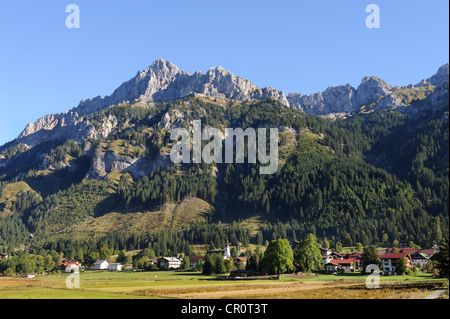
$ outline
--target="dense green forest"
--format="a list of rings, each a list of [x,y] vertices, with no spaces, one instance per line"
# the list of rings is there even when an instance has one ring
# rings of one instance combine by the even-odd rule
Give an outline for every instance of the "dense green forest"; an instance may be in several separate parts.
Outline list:
[[[347,118],[334,120],[306,114],[283,106],[275,100],[249,101],[223,106],[197,98],[190,97],[146,108],[129,105],[115,106],[85,117],[93,127],[99,127],[104,119],[113,116],[120,122],[108,138],[80,143],[70,139],[42,141],[29,149],[17,146],[0,149],[6,159],[13,159],[7,167],[0,167],[0,212],[0,250],[11,252],[19,248],[46,249],[67,254],[84,253],[106,247],[116,250],[150,248],[158,255],[192,253],[190,245],[205,244],[214,249],[223,247],[227,239],[236,244],[262,243],[279,238],[297,239],[313,232],[320,240],[340,242],[344,245],[390,243],[395,240],[429,246],[448,236],[449,152],[448,103],[410,115],[393,110],[357,113]],[[201,119],[204,126],[219,127],[267,127],[290,128],[281,135],[280,147],[282,160],[276,173],[272,175],[260,175],[258,164],[176,164],[165,170],[159,169],[142,178],[133,178],[128,174],[121,175],[115,184],[108,180],[86,179],[95,152],[84,151],[87,142],[93,150],[107,143],[112,150],[114,141],[123,140],[128,147],[125,155],[151,160],[161,150],[171,146],[168,131],[160,127],[161,117],[174,110],[180,110],[185,116],[183,126],[193,119]],[[152,210],[167,203],[178,202],[191,197],[201,198],[212,206],[212,217],[207,224],[192,225],[187,229],[168,229],[159,232],[129,233],[120,232],[86,238],[71,238],[65,231],[89,216],[98,217],[113,211],[127,212]],[[264,223],[255,237],[238,222],[253,216],[260,216]],[[22,180],[34,191],[25,191],[12,198],[7,198],[11,187]],[[141,145],[146,152],[128,151],[129,145]],[[223,227],[218,221],[227,222]]]

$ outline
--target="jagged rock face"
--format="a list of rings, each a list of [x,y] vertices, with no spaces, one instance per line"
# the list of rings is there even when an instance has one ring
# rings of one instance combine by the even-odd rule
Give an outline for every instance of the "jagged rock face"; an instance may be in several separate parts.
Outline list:
[[[52,115],[46,115],[34,123],[29,123],[19,136],[17,140],[23,143],[30,145],[42,140],[51,138],[56,139],[65,139],[69,138],[79,142],[90,138],[95,139],[99,139],[107,137],[118,123],[117,117],[110,116],[104,120],[99,128],[95,128],[90,122],[85,120],[72,110],[65,113],[59,113]]]
[[[436,90],[432,93],[431,98],[432,105],[435,105],[443,102],[447,100],[448,100],[449,94],[449,93],[448,89],[445,89],[442,85],[438,87],[437,86]],[[448,80],[445,82],[443,83],[448,83]]]
[[[156,102],[181,98],[193,93],[198,93],[214,97],[221,97],[239,100],[260,99],[271,97],[278,99],[285,105],[289,104],[283,92],[270,88],[266,88],[260,89],[250,81],[236,76],[230,72],[220,67],[215,67],[204,73],[198,71],[192,75],[186,72],[180,70],[174,64],[158,58],[151,66],[117,88],[111,96],[107,96],[103,99],[97,97],[91,100],[83,100],[76,109],[79,114],[87,114],[92,113],[109,106],[123,103],[127,101],[133,101],[137,99],[149,99]]]
[[[361,82],[357,89],[356,96],[356,103],[360,106],[376,101],[379,97],[386,96],[392,93],[393,86],[380,79],[376,77],[364,77]]]
[[[40,140],[48,138],[69,137],[78,141],[88,137],[96,139],[108,136],[116,124],[113,119],[103,123],[101,129],[97,129],[84,120],[83,116],[91,114],[110,106],[138,100],[145,101],[157,101],[173,100],[195,94],[239,100],[265,99],[269,97],[279,100],[283,104],[311,114],[324,115],[350,113],[364,105],[372,105],[375,109],[386,108],[397,108],[405,106],[400,99],[392,94],[398,89],[404,87],[395,87],[376,77],[364,77],[356,90],[350,84],[333,87],[329,87],[323,92],[310,95],[290,93],[287,98],[283,92],[270,87],[259,88],[250,81],[237,76],[220,67],[213,67],[205,73],[198,71],[192,75],[181,70],[173,64],[167,61],[159,59],[146,69],[138,73],[130,80],[124,83],[114,91],[112,95],[103,98],[99,96],[92,99],[82,100],[78,106],[64,113],[59,113],[45,116],[34,123],[30,123],[19,136],[15,143],[24,143],[30,145]],[[436,87],[436,91],[432,94],[432,104],[437,103],[448,91],[439,88],[449,81],[449,65],[447,64],[439,68],[436,74],[416,85],[418,87],[432,85]],[[164,126],[168,128],[173,119],[166,119]]]
[[[379,98],[391,94],[393,87],[377,77],[364,77],[357,89],[353,88],[350,84],[333,87],[328,87],[326,91],[317,93],[310,95],[302,95],[293,93],[289,94],[287,98],[291,106],[309,114],[322,115],[326,115],[334,113],[346,113],[351,112],[365,104],[375,101]]]
[[[406,88],[402,86],[395,87],[376,77],[372,76],[366,76],[362,80],[357,89],[348,84],[344,86],[329,87],[326,91],[317,93],[310,95],[304,95],[296,93],[290,93],[287,97],[290,106],[309,114],[320,115],[325,115],[345,113],[349,113],[365,105],[367,106],[372,105],[375,110],[390,108],[399,109],[409,111],[401,108],[406,106],[400,98],[393,93],[397,90]],[[448,91],[441,86],[449,82],[449,63],[440,67],[436,74],[429,78],[422,80],[419,84],[407,86],[408,88],[421,87],[432,85],[436,87],[431,98],[433,105],[444,99]]]
[[[439,68],[436,74],[429,78],[426,82],[432,85],[437,87],[441,86],[447,82],[449,81],[449,64],[447,63]]]
[[[350,85],[348,84],[344,86],[328,87],[326,91],[322,93],[318,93],[310,95],[305,95],[293,93],[289,94],[287,98],[291,106],[310,114],[324,114],[348,112],[353,111],[356,107],[355,98],[356,90]]]
[[[88,136],[96,139],[102,134],[87,126],[77,127],[83,115],[92,114],[110,106],[138,100],[152,100],[156,102],[177,99],[196,93],[214,97],[221,97],[239,100],[264,99],[271,97],[278,100],[288,107],[289,103],[283,92],[269,87],[260,89],[250,81],[236,76],[230,72],[220,67],[212,68],[205,73],[198,71],[192,75],[179,69],[172,63],[159,59],[142,72],[138,72],[136,76],[124,83],[114,91],[112,95],[104,98],[98,97],[82,100],[78,106],[64,113],[60,113],[44,116],[34,123],[28,124],[18,138],[31,144],[43,138],[54,137],[64,131],[71,134],[73,138]],[[61,130],[62,127],[77,128],[73,130]]]
[[[111,172],[117,172],[123,174],[128,173],[135,178],[140,178],[148,175],[152,172],[156,172],[159,168],[164,169],[171,165],[170,155],[161,152],[155,155],[153,159],[149,159],[144,157],[135,157],[120,155],[114,151],[109,151],[103,152],[98,149],[97,148],[92,159],[91,165],[86,177],[88,178],[101,179]]]
[[[389,95],[381,97],[381,98],[375,106],[374,109],[377,110],[390,108],[395,109],[401,107],[406,106],[399,97],[391,93]]]
[[[182,123],[184,122],[186,118],[184,114],[178,110],[176,109],[169,112],[165,113],[159,125],[160,128],[166,130],[171,130],[177,127],[181,127]]]

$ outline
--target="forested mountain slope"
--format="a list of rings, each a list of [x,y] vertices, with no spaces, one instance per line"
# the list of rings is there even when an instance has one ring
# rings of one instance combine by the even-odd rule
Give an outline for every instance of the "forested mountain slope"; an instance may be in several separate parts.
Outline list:
[[[448,175],[449,163],[448,82],[435,87],[431,80],[415,89],[391,88],[405,106],[396,108],[378,106],[384,98],[367,103],[348,113],[336,117],[313,115],[288,106],[277,98],[259,99],[233,99],[219,95],[193,94],[173,100],[155,101],[143,99],[134,100],[76,115],[74,121],[27,133],[0,148],[0,246],[5,250],[25,247],[65,249],[85,245],[108,245],[118,249],[134,248],[137,243],[153,247],[156,251],[178,253],[193,244],[205,244],[221,248],[228,237],[232,242],[255,243],[280,237],[293,239],[302,237],[308,232],[335,242],[369,244],[397,240],[428,246],[448,235]],[[174,143],[170,138],[171,131],[178,127],[188,127],[198,118],[204,127],[224,128],[275,127],[279,128],[279,167],[274,175],[259,175],[259,164],[173,164],[168,153]],[[256,233],[239,225],[239,221],[257,216],[264,222]],[[79,129],[81,134],[71,134]]]

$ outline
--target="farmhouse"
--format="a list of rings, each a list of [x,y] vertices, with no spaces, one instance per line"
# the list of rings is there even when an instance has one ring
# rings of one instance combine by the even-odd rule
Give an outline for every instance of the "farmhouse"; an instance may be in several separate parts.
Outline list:
[[[412,266],[417,266],[420,264],[421,267],[425,267],[427,264],[430,258],[430,256],[422,252],[417,252],[411,255],[411,260]]]
[[[322,255],[322,257],[324,264],[325,265],[329,264],[332,260],[334,260],[333,256],[329,255]]]
[[[93,264],[92,269],[97,270],[107,270],[109,267],[109,262],[105,260],[98,260]]]
[[[79,270],[82,264],[78,261],[74,261],[70,262],[65,262],[58,265],[57,268],[61,270],[66,273],[70,273]]]
[[[109,266],[109,271],[115,272],[116,271],[122,271],[123,269],[123,265],[120,263],[110,263]]]
[[[158,260],[160,268],[176,269],[180,268],[181,264],[181,260],[177,259],[179,258],[171,257],[163,257]]]
[[[344,273],[348,273],[356,270],[356,263],[354,258],[349,258],[347,259],[333,259],[328,263],[325,266],[325,271],[329,273],[335,273],[333,272]]]
[[[196,268],[199,261],[200,260],[205,261],[205,256],[193,256],[189,258],[190,264],[190,268],[194,269],[195,268]]]
[[[431,257],[436,251],[433,249],[426,249],[408,248],[397,248],[397,251],[395,252],[402,253],[406,253],[410,255],[412,257],[413,254],[420,252],[425,254]],[[386,253],[392,253],[394,252],[394,248],[390,248],[386,250]]]
[[[411,257],[409,254],[405,253],[386,253],[381,256],[382,266],[382,270],[384,275],[392,275],[396,273],[396,269],[400,264],[400,259],[404,259],[408,268],[412,268],[411,261]]]
[[[331,262],[324,265],[324,269],[325,273],[337,273],[338,271],[338,264],[334,263],[331,263]]]
[[[0,253],[0,260],[8,258],[8,255],[4,253]]]

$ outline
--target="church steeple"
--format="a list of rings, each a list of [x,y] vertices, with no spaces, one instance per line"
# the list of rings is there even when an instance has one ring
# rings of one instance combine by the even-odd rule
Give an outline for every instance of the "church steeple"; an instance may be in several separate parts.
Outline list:
[[[224,251],[223,256],[224,259],[228,259],[231,258],[230,244],[227,238],[227,241],[226,246]]]

